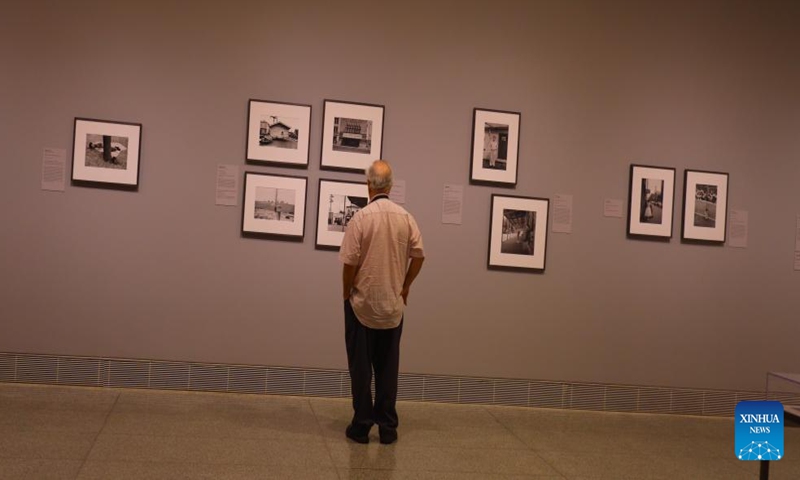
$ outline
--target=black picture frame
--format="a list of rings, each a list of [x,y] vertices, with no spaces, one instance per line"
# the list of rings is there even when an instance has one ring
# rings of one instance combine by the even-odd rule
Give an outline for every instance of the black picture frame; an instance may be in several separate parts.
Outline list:
[[[308,168],[310,155],[309,149],[310,143],[312,106],[304,104],[272,101],[267,100],[249,99],[248,104],[248,112],[246,146],[246,163],[296,168]]]
[[[322,250],[339,250],[342,242],[347,224],[356,212],[367,205],[369,201],[368,189],[365,182],[355,182],[327,179],[319,179],[317,221],[315,248]]]
[[[630,169],[628,201],[627,234],[628,238],[667,241],[671,240],[673,229],[673,212],[675,192],[675,168],[634,164],[631,164]]]
[[[726,238],[729,190],[729,173],[687,169],[684,173],[684,193],[683,197],[681,237],[682,241],[715,244],[723,244]]]
[[[363,173],[373,161],[382,158],[384,132],[385,106],[376,104],[338,101],[326,99],[323,106],[323,125],[320,168],[324,170],[328,170]]]
[[[547,198],[493,194],[491,198],[489,238],[487,265],[488,269],[539,273],[543,273],[546,266],[547,242],[549,218],[549,199]]]
[[[473,113],[470,176],[470,184],[515,188],[518,180],[519,152],[519,144],[521,121],[521,112],[474,108]]]
[[[297,176],[270,174],[258,172],[246,171],[244,177],[241,232],[243,236],[270,239],[302,241],[304,237],[307,193],[307,178]]]
[[[138,123],[77,117],[74,120],[71,172],[71,181],[72,185],[138,191],[141,160],[142,123]]]

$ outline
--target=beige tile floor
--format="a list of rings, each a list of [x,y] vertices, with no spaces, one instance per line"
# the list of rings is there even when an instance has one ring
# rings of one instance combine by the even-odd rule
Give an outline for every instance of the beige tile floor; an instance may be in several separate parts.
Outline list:
[[[402,402],[398,408],[401,418],[400,439],[394,446],[379,445],[375,428],[369,446],[350,443],[343,434],[350,415],[349,401],[341,399],[287,397],[0,384],[0,478],[18,479],[183,479],[194,478],[217,479],[540,479],[672,479],[758,479],[758,464],[733,458],[733,419],[607,413]],[[770,479],[800,479],[800,428],[786,428],[786,459],[772,464]]]

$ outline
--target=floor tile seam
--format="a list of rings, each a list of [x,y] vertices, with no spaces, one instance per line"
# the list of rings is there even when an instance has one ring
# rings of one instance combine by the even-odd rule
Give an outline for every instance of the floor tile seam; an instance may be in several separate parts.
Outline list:
[[[462,463],[458,463],[452,468],[437,468],[434,466],[429,466],[424,468],[401,466],[396,465],[391,468],[385,468],[365,466],[337,466],[337,469],[356,470],[370,470],[386,472],[417,472],[463,474],[489,474],[512,475],[525,475],[525,473],[499,473],[494,466],[483,469],[468,468],[462,467]]]
[[[65,461],[84,462],[84,455],[66,456],[48,456],[47,454],[44,456],[39,455],[35,456],[16,456],[18,455],[6,456],[0,453],[0,460],[13,460],[38,461],[42,460],[47,461]]]
[[[334,466],[334,470],[336,475],[339,480],[343,480],[337,468],[335,459],[333,458],[333,454],[329,445],[326,439],[322,425],[315,409],[314,408],[313,403],[310,399],[306,399],[307,404],[309,407],[315,419],[317,427],[318,432],[332,465]]]
[[[187,464],[202,466],[216,467],[225,466],[243,466],[285,468],[310,469],[333,469],[338,468],[336,464],[328,464],[322,465],[318,462],[310,461],[304,458],[302,461],[285,461],[280,458],[270,460],[266,459],[257,461],[247,460],[225,460],[221,459],[212,461],[200,460],[193,458],[179,459],[175,458],[161,459],[157,460],[140,458],[126,458],[122,459],[108,458],[92,458],[86,462],[86,465],[93,463],[148,464],[180,465]]]
[[[87,451],[76,476],[76,477],[80,477],[80,475],[83,470],[84,466],[91,455],[97,444],[97,441],[100,436],[105,428],[112,413],[122,393],[118,392],[115,397],[113,402],[111,406],[106,413],[105,418],[102,425],[95,435],[91,442],[90,447]]]
[[[337,469],[344,470],[359,470],[389,472],[418,473],[471,474],[491,475],[512,476],[526,476],[555,477],[569,480],[565,476],[559,473],[552,473],[532,474],[526,471],[513,471],[513,469],[506,471],[498,471],[497,466],[493,465],[485,468],[464,468],[459,464],[451,468],[419,467],[396,466],[392,468],[387,468],[352,466],[337,466]]]
[[[171,435],[147,433],[108,432],[101,432],[102,435],[124,437],[151,437],[162,439],[217,440],[252,440],[261,442],[272,443],[307,445],[311,441],[318,443],[323,443],[323,439],[317,438],[315,434],[313,439],[292,439],[271,437],[249,436],[210,435],[198,434],[179,434]]]
[[[566,474],[562,472],[544,458],[535,450],[530,447],[527,443],[505,424],[492,412],[490,408],[482,407],[492,418],[515,438],[523,445],[525,445],[527,450],[531,452],[553,471],[566,480],[567,478]]]
[[[173,465],[175,466],[189,464],[201,466],[234,466],[257,467],[311,469],[327,469],[336,470],[342,468],[335,465],[324,466],[316,465],[308,466],[297,464],[273,463],[233,462],[209,462],[189,460],[185,461],[171,460],[116,460],[95,459],[85,462],[91,464],[132,464],[155,465]]]
[[[71,429],[66,427],[62,428],[46,427],[28,427],[4,428],[0,425],[0,435],[6,437],[13,436],[17,436],[21,438],[26,438],[39,437],[43,435],[57,435],[61,437],[79,437],[96,436],[100,433],[100,429],[84,430],[79,430]]]
[[[263,467],[310,469],[325,469],[337,471],[342,470],[356,470],[390,472],[396,471],[403,472],[455,473],[469,473],[486,474],[490,473],[509,476],[524,475],[531,475],[526,473],[499,473],[493,468],[489,470],[483,469],[449,468],[403,468],[392,468],[349,466],[344,466],[335,464],[326,466],[313,465],[309,466],[292,464],[237,462],[214,462],[192,461],[160,460],[116,460],[94,459],[85,462],[89,464],[130,464],[153,465],[171,465],[175,466],[188,464],[203,466],[230,466]],[[542,474],[533,476],[552,477],[555,475]],[[84,465],[82,465],[79,474],[83,471]],[[31,460],[25,458],[21,460]]]
[[[420,444],[400,443],[402,439],[392,446],[380,447],[383,448],[399,448],[403,450],[423,450],[427,451],[434,450],[449,450],[462,451],[467,450],[471,451],[496,452],[530,452],[531,448],[524,445],[520,447],[510,448],[503,447],[469,446],[456,446],[425,444]],[[337,443],[351,445],[348,441],[330,437],[326,437],[326,443]],[[367,449],[367,446],[362,447]]]

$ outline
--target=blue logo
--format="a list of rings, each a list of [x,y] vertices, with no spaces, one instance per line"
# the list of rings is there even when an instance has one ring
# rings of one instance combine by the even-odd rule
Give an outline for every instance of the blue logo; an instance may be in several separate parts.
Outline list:
[[[782,404],[776,401],[743,401],[738,403],[735,409],[736,422],[735,433],[735,453],[738,460],[751,461],[769,460],[773,461],[782,459],[784,455],[784,410]]]

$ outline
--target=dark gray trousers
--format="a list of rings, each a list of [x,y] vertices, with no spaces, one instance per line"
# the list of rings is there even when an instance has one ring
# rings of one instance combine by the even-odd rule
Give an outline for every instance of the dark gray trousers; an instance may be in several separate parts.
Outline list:
[[[399,424],[396,406],[399,366],[399,350],[403,321],[395,328],[383,330],[366,327],[359,322],[353,310],[349,300],[345,302],[345,336],[354,412],[352,422],[357,434],[366,434],[373,424],[377,423],[381,429],[395,430]],[[370,388],[373,371],[375,375],[375,398],[374,405]]]

